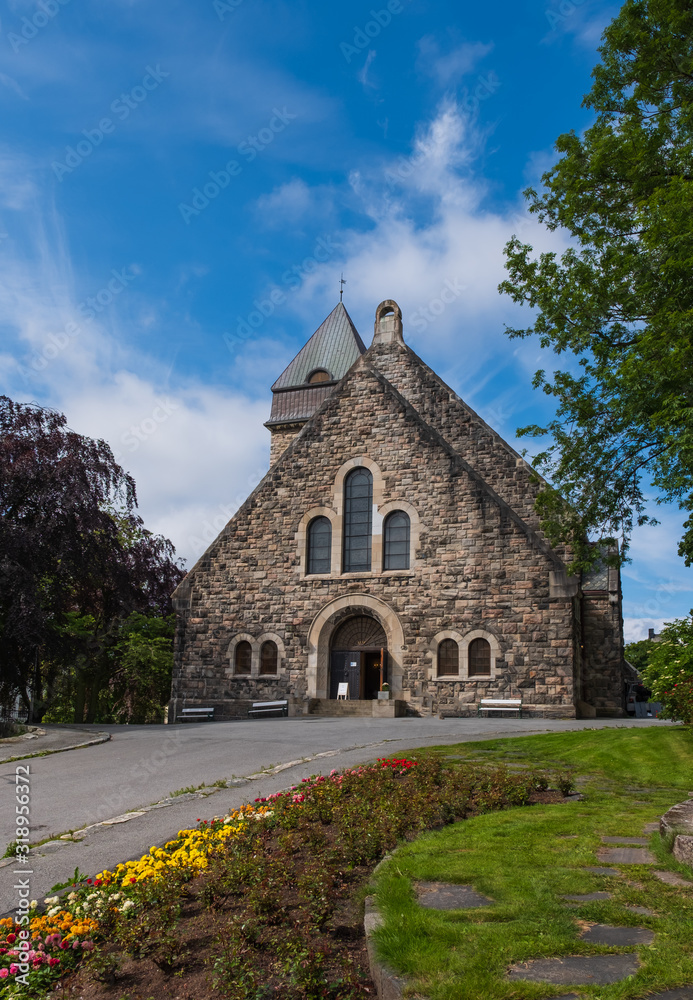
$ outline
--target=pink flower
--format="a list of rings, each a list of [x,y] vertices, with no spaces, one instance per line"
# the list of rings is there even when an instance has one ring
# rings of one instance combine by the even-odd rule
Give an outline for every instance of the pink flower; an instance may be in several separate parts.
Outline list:
[[[60,964],[60,959],[58,958],[49,958],[48,961],[49,966],[52,968]]]
[[[9,968],[9,973],[10,975],[14,975],[19,971],[19,967],[16,963],[12,963]]]
[[[6,968],[1,968],[0,971],[0,978],[4,978],[8,977],[9,973],[8,969]]]

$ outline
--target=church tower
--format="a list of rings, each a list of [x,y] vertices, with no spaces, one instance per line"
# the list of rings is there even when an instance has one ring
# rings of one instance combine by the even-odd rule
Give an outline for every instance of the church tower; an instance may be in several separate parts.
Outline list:
[[[265,424],[272,434],[270,464],[272,466],[359,357],[366,352],[366,348],[343,303],[340,301],[272,386],[273,399],[270,418]]]

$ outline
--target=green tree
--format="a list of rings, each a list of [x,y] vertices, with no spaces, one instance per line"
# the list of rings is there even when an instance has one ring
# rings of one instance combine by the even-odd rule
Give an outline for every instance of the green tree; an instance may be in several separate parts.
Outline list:
[[[625,647],[624,652],[626,660],[630,663],[642,674],[648,663],[649,654],[655,644],[650,638],[629,643]]]
[[[536,505],[549,538],[573,544],[576,566],[587,565],[599,552],[587,543],[588,534],[604,539],[623,538],[625,551],[633,524],[648,523],[645,491],[654,483],[660,501],[675,501],[689,513],[679,551],[689,566],[693,560],[693,12],[690,0],[628,0],[604,33],[592,89],[583,102],[597,117],[581,138],[572,131],[557,138],[558,163],[543,176],[543,193],[528,188],[529,210],[550,228],[570,236],[570,247],[560,256],[549,251],[534,258],[532,247],[513,237],[505,248],[508,277],[498,288],[537,312],[532,328],[507,330],[511,338],[538,334],[542,346],[573,357],[563,371],[536,373],[534,384],[557,400],[556,417],[545,426],[524,427],[519,433],[551,436],[552,442],[534,460],[551,485],[542,489]]]
[[[643,683],[652,690],[652,700],[662,702],[664,716],[673,719],[678,720],[688,725],[693,725],[693,610],[689,618],[679,619],[665,625],[662,630],[660,640],[653,644],[648,656],[648,664],[643,675]]]

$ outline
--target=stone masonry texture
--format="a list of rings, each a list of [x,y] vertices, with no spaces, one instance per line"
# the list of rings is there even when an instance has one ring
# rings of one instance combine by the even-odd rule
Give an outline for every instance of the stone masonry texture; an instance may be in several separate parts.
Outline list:
[[[552,548],[542,534],[533,505],[538,487],[527,464],[403,343],[374,344],[354,365],[308,422],[274,436],[270,471],[184,580],[173,597],[178,621],[170,719],[185,706],[215,706],[217,719],[244,715],[250,702],[288,698],[294,706],[306,705],[317,696],[310,667],[315,619],[336,599],[349,597],[348,613],[377,616],[390,635],[396,625],[403,636],[394,686],[411,711],[475,714],[480,698],[522,698],[525,712],[574,718],[580,702],[603,714],[623,714],[623,663],[620,591],[582,593],[578,580],[572,588],[552,588],[550,574],[564,573],[566,553]],[[370,573],[341,575],[333,564],[330,575],[306,576],[300,529],[309,511],[319,508],[339,513],[334,487],[346,462],[364,458],[374,465],[382,483],[381,506],[411,505],[418,520],[418,539],[409,570],[383,572],[375,563]],[[437,677],[436,636],[447,631],[462,637],[477,631],[494,640],[497,651],[493,678]],[[279,638],[280,660],[277,676],[235,675],[232,651],[239,636],[258,641],[268,635]],[[323,626],[334,631],[336,618]]]

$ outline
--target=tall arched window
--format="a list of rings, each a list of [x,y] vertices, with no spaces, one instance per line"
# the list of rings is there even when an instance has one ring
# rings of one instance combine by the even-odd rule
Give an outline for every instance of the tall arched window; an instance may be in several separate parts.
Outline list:
[[[268,640],[262,644],[260,655],[260,675],[276,675],[278,663],[278,650],[275,642]]]
[[[459,647],[456,641],[448,638],[441,641],[438,647],[438,676],[455,676],[459,675]]]
[[[362,572],[371,570],[371,553],[373,482],[371,474],[366,468],[358,467],[348,474],[345,480],[344,536],[343,545],[343,572]]]
[[[394,511],[386,517],[384,524],[384,545],[383,566],[384,570],[409,569],[410,531],[410,519],[404,511]]]
[[[321,516],[312,520],[309,525],[307,535],[307,558],[306,562],[308,574],[329,573],[331,568],[331,523],[327,517]]]
[[[468,676],[490,676],[491,672],[491,648],[489,642],[483,638],[476,638],[469,644],[468,655]]]
[[[252,649],[249,641],[243,640],[237,644],[235,651],[234,673],[237,675],[242,674],[250,674],[252,661]]]

